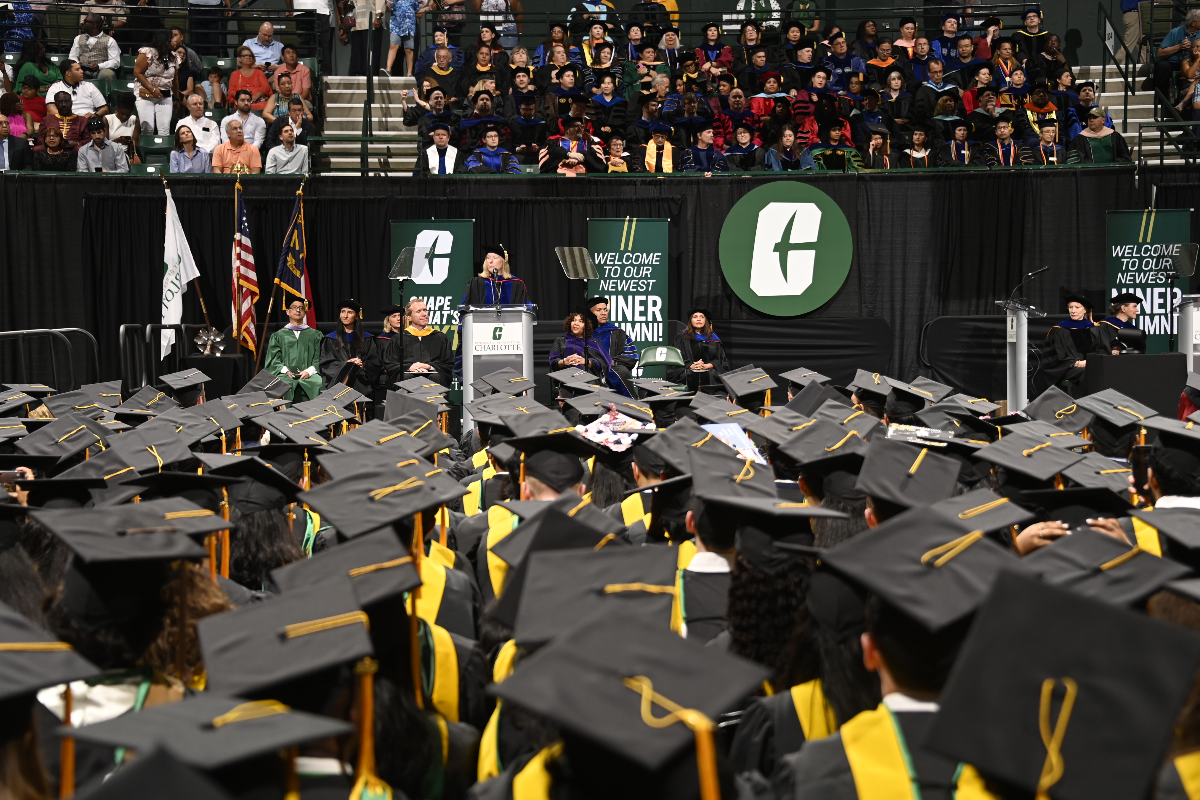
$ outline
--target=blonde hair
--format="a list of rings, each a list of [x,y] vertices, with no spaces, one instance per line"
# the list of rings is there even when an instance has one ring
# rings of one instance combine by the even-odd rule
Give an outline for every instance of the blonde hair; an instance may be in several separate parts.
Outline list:
[[[512,278],[511,268],[509,260],[506,255],[502,260],[501,275],[505,278]],[[478,277],[491,277],[486,268],[486,256],[489,254],[485,254],[485,259],[481,266],[481,270]]]
[[[402,313],[402,319],[401,323],[403,326],[403,319],[407,314],[407,307],[405,312],[394,312],[385,316],[383,323],[383,332],[388,333],[394,333],[399,332],[402,328],[392,328],[390,320],[395,313]]]

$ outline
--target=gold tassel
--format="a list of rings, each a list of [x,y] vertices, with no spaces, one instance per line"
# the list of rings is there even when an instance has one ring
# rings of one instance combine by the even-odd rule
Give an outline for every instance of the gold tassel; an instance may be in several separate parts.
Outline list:
[[[60,777],[59,798],[63,800],[73,797],[75,790],[75,741],[73,737],[63,737],[60,744]],[[72,709],[72,696],[69,682],[65,688],[63,694],[64,713],[63,722],[65,727],[72,727],[71,717]]]
[[[211,533],[206,536],[205,545],[208,552],[208,569],[210,579],[215,582],[218,572],[218,566],[216,550],[217,542],[217,534]]]
[[[341,434],[344,435],[348,432],[349,428],[349,424],[347,420],[342,420],[341,426],[342,424]]]
[[[294,525],[295,517],[294,508],[295,504],[291,503],[288,507],[287,517],[289,528],[289,532],[294,533]]]
[[[424,708],[423,686],[420,651],[419,622],[417,614],[417,602],[420,590],[420,585],[410,591],[411,605],[409,610],[410,632],[411,668],[415,699],[419,708]],[[423,522],[421,512],[416,512],[414,519],[414,532],[411,551],[412,562],[419,576],[424,553],[422,539]]]
[[[447,547],[447,539],[448,535],[447,530],[448,513],[445,504],[443,504],[440,509],[439,513],[440,531],[440,543],[443,547]]]
[[[231,549],[231,533],[229,527],[220,532],[221,540],[221,565],[220,570],[221,576],[228,579],[230,567]],[[222,516],[225,521],[229,521],[230,516],[228,495],[226,487],[222,487],[223,499],[220,505]]]
[[[303,482],[302,484],[305,491],[311,489],[311,464],[307,447],[304,449],[303,472]]]
[[[765,399],[764,406],[771,406],[771,391],[769,388],[765,393]],[[770,413],[768,411],[768,416]]]
[[[522,450],[520,458],[519,479],[519,483],[525,483],[526,479],[525,462],[525,451]]]
[[[378,669],[378,662],[371,658],[364,658],[356,664],[355,671],[359,679],[358,704],[358,759],[355,784],[350,794],[350,800],[390,800],[393,795],[391,787],[376,774],[373,708],[373,678]]]
[[[295,762],[299,752],[299,747],[291,747],[281,752],[286,764],[285,787],[285,794],[283,800],[300,800],[300,785]]]
[[[242,428],[238,427],[235,432],[235,450],[239,455],[242,448],[241,433],[241,429]]]

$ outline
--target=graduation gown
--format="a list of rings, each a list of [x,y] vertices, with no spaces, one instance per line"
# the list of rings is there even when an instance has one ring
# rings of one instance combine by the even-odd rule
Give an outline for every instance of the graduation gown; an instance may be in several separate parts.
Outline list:
[[[682,619],[686,629],[686,638],[705,644],[727,629],[727,598],[731,572],[702,572],[684,569],[679,574]]]
[[[463,304],[480,306],[493,305],[497,302],[492,279],[476,275],[469,281],[463,300]],[[529,302],[524,282],[514,276],[508,279],[500,278],[499,283],[499,303],[504,304],[519,304]]]
[[[893,99],[889,94],[883,93],[882,109],[895,121],[904,120],[912,121],[915,117],[915,98],[907,92],[902,92]],[[908,123],[899,123],[904,129],[908,129]]]
[[[976,166],[982,165],[981,154],[981,147],[975,144],[952,141],[942,145],[938,149],[937,166],[942,167],[953,167]]]
[[[1025,165],[1032,164],[1028,150],[1011,138],[1007,144],[1003,144],[998,140],[989,141],[983,145],[982,153],[985,164],[989,167]]]
[[[535,116],[531,121],[519,116],[509,117],[509,128],[512,133],[513,151],[520,163],[528,165],[538,164],[538,154],[541,148],[545,146],[548,136],[548,125],[546,121]],[[530,148],[523,152],[518,152],[518,148],[528,144]]]
[[[322,391],[322,373],[318,370],[321,360],[322,335],[319,331],[309,327],[297,332],[285,328],[275,332],[270,338],[264,364],[264,369],[278,376],[291,387],[283,398],[295,402],[315,399]],[[309,377],[302,380],[289,378],[284,372],[285,368],[297,375],[306,370],[311,370]]]
[[[721,385],[718,376],[731,368],[719,338],[714,335],[707,341],[700,341],[684,332],[679,332],[672,343],[679,349],[683,359],[684,367],[667,367],[667,379],[687,386],[690,392],[700,388]],[[697,360],[712,364],[714,369],[701,372],[692,371],[689,366]]]
[[[400,334],[393,337],[386,347],[383,354],[383,366],[389,379],[389,385],[405,379],[405,373],[413,363],[424,363],[433,367],[433,373],[426,373],[448,388],[452,379],[453,357],[449,339],[444,333],[428,326],[420,333],[410,326]]]
[[[739,773],[756,771],[768,779],[785,756],[797,752],[809,741],[826,738],[837,729],[836,718],[824,695],[821,679],[815,679],[774,695],[754,699],[746,709],[738,726],[730,750],[729,758],[734,769]]]
[[[632,397],[631,384],[632,371],[637,365],[639,354],[633,341],[623,329],[610,321],[598,327],[593,334],[593,338],[606,348],[605,356],[610,360],[611,366],[606,377],[611,389],[623,395]]]
[[[334,331],[327,335],[321,343],[320,364],[321,373],[324,380],[324,388],[328,388],[337,383],[342,383],[368,396],[372,396],[372,388],[377,381],[382,367],[382,357],[371,334],[364,331],[365,349],[360,353],[353,343],[344,340],[339,342],[338,332]],[[362,368],[348,362],[352,358],[360,358],[363,363]]]
[[[1113,344],[1119,330],[1136,328],[1137,326],[1127,321],[1122,320],[1116,317],[1108,317],[1095,324],[1090,331],[1092,338],[1092,353],[1103,354],[1112,354]]]
[[[1084,375],[1084,368],[1075,366],[1075,362],[1085,360],[1088,352],[1092,349],[1093,341],[1092,329],[1096,326],[1088,319],[1078,321],[1067,319],[1048,330],[1047,339],[1051,350],[1043,359],[1043,370],[1056,384],[1065,380],[1077,385]]]
[[[751,144],[748,148],[743,148],[739,145],[735,145],[726,150],[724,154],[730,171],[765,171],[765,153],[763,148]]]
[[[606,101],[602,95],[596,95],[592,97],[591,111],[595,132],[597,137],[607,144],[613,135],[623,134],[628,114],[628,102],[622,97],[614,95],[611,101]],[[602,130],[608,127],[608,131]]]

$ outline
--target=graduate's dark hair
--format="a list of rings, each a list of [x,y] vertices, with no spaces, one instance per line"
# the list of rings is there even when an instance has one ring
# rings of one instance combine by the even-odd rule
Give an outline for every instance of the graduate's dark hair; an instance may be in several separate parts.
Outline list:
[[[424,778],[432,765],[435,757],[441,759],[440,742],[435,742],[433,730],[425,714],[417,705],[413,695],[411,682],[401,685],[387,677],[377,674],[374,679],[374,733],[378,776],[394,789],[409,797],[420,797]]]
[[[20,546],[31,560],[44,589],[44,594],[51,594],[61,583],[67,567],[72,557],[72,551],[57,537],[31,517],[27,517],[20,534]]]
[[[593,504],[600,508],[606,508],[622,501],[626,492],[637,487],[632,477],[632,472],[628,464],[623,464],[620,469],[615,469],[598,458],[594,463],[588,488],[591,493]]]
[[[141,664],[167,675],[172,675],[188,685],[203,671],[203,661],[195,623],[202,619],[235,608],[223,590],[196,566],[188,563],[181,563],[170,580],[164,586],[160,595],[164,602],[166,623],[156,638],[146,649],[141,658]]]
[[[34,712],[35,697],[30,694],[0,702],[0,719],[4,720],[0,728],[0,794],[13,800],[50,800],[50,788],[42,761]]]
[[[245,514],[230,504],[230,521],[235,527],[231,534],[230,578],[249,589],[261,590],[270,570],[301,560],[304,556],[300,543],[289,527],[286,515],[279,509],[266,509]]]
[[[866,608],[866,626],[899,690],[937,694],[942,690],[973,618],[971,615],[934,634],[910,616],[877,595],[870,595]]]
[[[1146,605],[1147,616],[1178,625],[1194,632],[1200,633],[1200,605],[1189,598],[1167,590],[1161,590],[1150,597]],[[1184,751],[1200,749],[1200,680],[1196,680],[1193,685],[1176,721],[1175,728],[1177,739],[1177,746]]]
[[[1149,451],[1147,461],[1148,467],[1153,470],[1153,477],[1163,495],[1190,497],[1200,497],[1200,476],[1178,469],[1166,459],[1162,457],[1163,453],[1159,446],[1154,446]]]
[[[802,604],[795,615],[795,625],[790,633],[780,658],[780,665],[772,679],[773,685],[783,688],[789,688],[820,677],[819,654],[816,643],[816,635],[819,627],[809,612],[806,604]]]
[[[47,592],[40,579],[32,561],[20,546],[11,546],[0,551],[0,602],[40,626],[44,626],[41,606]]]
[[[839,641],[834,633],[814,625],[816,647],[823,693],[833,709],[839,725],[843,724],[861,712],[876,708],[882,699],[878,674],[867,671],[863,664],[863,654],[860,635],[851,635]]]
[[[821,508],[844,512],[850,515],[846,518],[812,518],[811,525],[814,536],[814,545],[818,547],[830,548],[869,529],[864,516],[866,501],[850,504],[840,499],[827,496],[821,502]]]
[[[754,566],[743,555],[737,555],[731,572],[727,610],[728,629],[732,639],[732,652],[762,664],[778,676],[785,666],[785,648],[797,621],[797,615],[804,602],[808,578],[813,569],[812,558],[801,558],[771,575]]]

